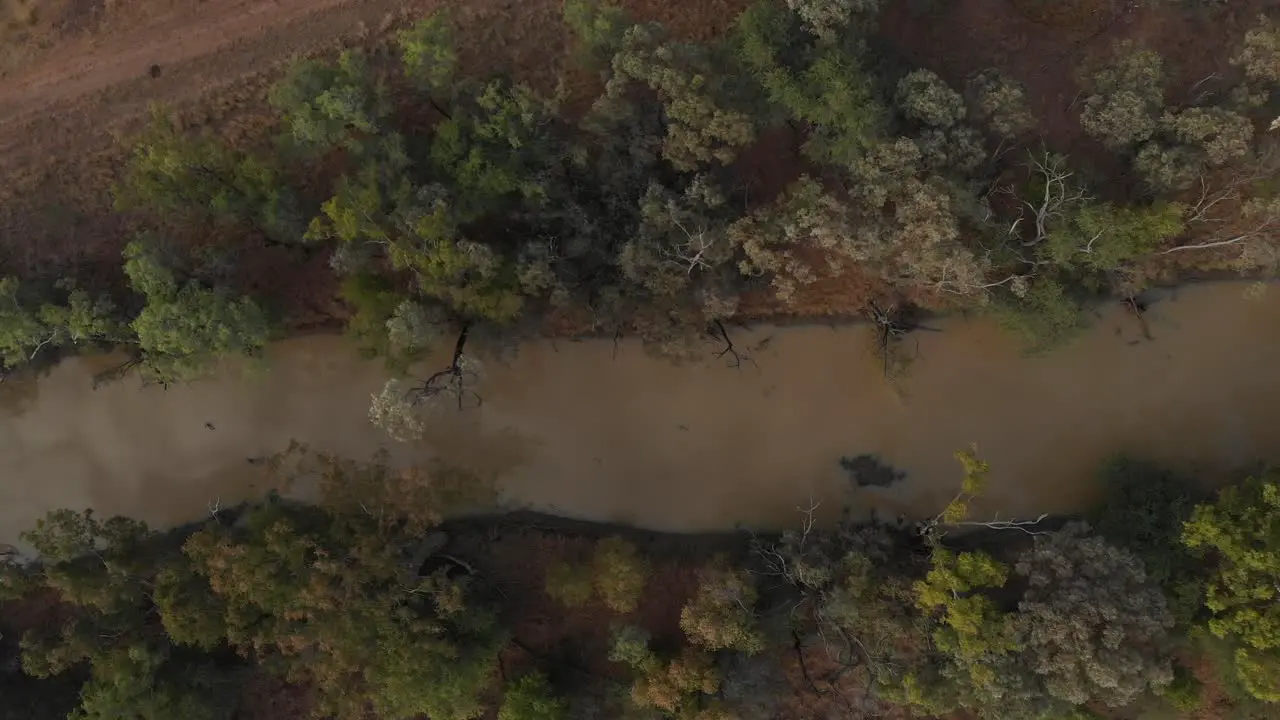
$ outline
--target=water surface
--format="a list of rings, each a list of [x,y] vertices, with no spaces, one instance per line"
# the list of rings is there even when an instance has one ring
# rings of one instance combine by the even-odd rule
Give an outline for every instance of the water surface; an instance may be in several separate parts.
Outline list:
[[[1104,307],[1096,324],[1067,348],[1030,359],[988,320],[953,317],[932,323],[942,332],[913,334],[907,348],[918,357],[898,383],[885,382],[866,327],[763,327],[734,335],[753,360],[734,370],[710,356],[702,363],[677,365],[647,356],[635,342],[594,341],[527,344],[508,362],[487,361],[480,409],[441,416],[424,442],[410,446],[392,443],[367,421],[368,400],[386,378],[380,364],[361,360],[347,340],[324,336],[293,339],[271,347],[265,367],[247,375],[230,369],[206,380],[166,390],[129,379],[93,391],[90,380],[102,360],[70,359],[30,388],[11,387],[0,411],[0,542],[11,542],[41,514],[61,506],[127,514],[161,526],[185,522],[265,491],[265,479],[249,459],[276,453],[293,439],[346,456],[363,457],[391,444],[397,460],[412,461],[435,455],[498,477],[505,503],[583,518],[680,531],[787,526],[812,499],[832,514],[844,504],[918,516],[935,514],[954,492],[959,477],[951,453],[974,442],[993,467],[988,495],[976,507],[980,515],[1008,517],[1080,510],[1097,496],[1096,468],[1110,454],[1123,451],[1179,466],[1198,463],[1222,467],[1280,456],[1280,286],[1249,300],[1241,284],[1212,284],[1169,293],[1149,308],[1150,342],[1123,306]],[[874,454],[906,475],[890,487],[855,488],[837,460],[862,453]]]

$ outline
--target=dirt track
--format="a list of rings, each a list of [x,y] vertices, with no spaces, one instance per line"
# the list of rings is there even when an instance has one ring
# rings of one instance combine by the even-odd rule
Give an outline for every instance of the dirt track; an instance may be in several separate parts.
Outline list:
[[[113,131],[120,129],[155,102],[180,105],[240,83],[254,86],[253,80],[291,57],[389,25],[404,4],[398,0],[205,0],[153,14],[140,7],[122,8],[117,15],[102,18],[95,29],[61,38],[0,81],[0,170],[11,176],[54,156],[69,158],[110,145]],[[151,66],[159,66],[159,77],[152,77]]]

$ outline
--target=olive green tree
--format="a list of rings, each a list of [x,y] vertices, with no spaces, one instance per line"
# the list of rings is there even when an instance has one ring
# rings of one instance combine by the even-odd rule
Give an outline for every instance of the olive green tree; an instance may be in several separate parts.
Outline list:
[[[748,654],[760,652],[764,647],[764,638],[756,626],[755,608],[757,593],[753,577],[745,572],[732,570],[721,566],[713,566],[702,569],[697,594],[680,612],[680,627],[695,644],[712,651],[729,649]]]
[[[1126,706],[1145,693],[1162,691],[1173,680],[1169,632],[1174,622],[1159,587],[1147,578],[1139,558],[1089,533],[1088,525],[1074,524],[1052,533],[1037,535],[1034,547],[1020,557],[1015,567],[1028,586],[1018,607],[1017,623],[1025,643],[1025,655],[1034,671],[1041,677],[1049,694],[1074,706],[1098,701],[1113,707]]]
[[[618,537],[610,537],[600,541],[597,545],[592,561],[596,589],[606,606],[620,613],[629,613],[635,610],[641,600],[651,568],[634,545]]]
[[[257,228],[271,240],[285,243],[300,242],[305,226],[296,194],[281,170],[271,159],[232,147],[209,134],[180,133],[171,120],[157,110],[149,126],[136,140],[115,193],[116,205],[121,208],[146,210],[167,221],[178,219],[187,224],[198,224],[213,219],[246,224]]]
[[[727,163],[735,157],[739,148],[751,142],[755,133],[752,118],[734,107],[735,94],[729,83],[731,75],[717,66],[723,63],[706,47],[670,40],[657,24],[636,24],[626,30],[611,63],[611,72],[603,97],[596,103],[599,112],[615,113],[628,102],[627,95],[636,86],[648,88],[663,106],[666,118],[666,137],[663,147],[664,157],[678,170],[689,171],[717,163]]]
[[[1159,54],[1149,50],[1141,49],[1129,42],[1116,44],[1108,58],[1086,83],[1090,93],[1085,100],[1080,122],[1087,133],[1112,148],[1124,149],[1146,140],[1155,132],[1164,99],[1164,80],[1163,61]]]
[[[144,354],[146,368],[154,378],[161,382],[181,381],[193,378],[208,370],[215,361],[227,356],[259,354],[271,336],[271,326],[264,311],[250,297],[233,295],[225,289],[209,288],[194,280],[181,283],[173,271],[164,264],[156,247],[139,239],[125,248],[125,271],[134,289],[145,298],[145,306],[131,323],[139,347]]]
[[[442,11],[435,11],[397,34],[396,39],[405,76],[418,85],[422,90],[433,93],[451,92],[458,59],[450,18]]]
[[[272,106],[280,112],[291,137],[300,147],[313,152],[323,152],[333,148],[343,147],[353,151],[361,151],[367,148],[369,139],[381,131],[390,112],[390,104],[384,89],[372,76],[365,56],[358,51],[348,50],[341,53],[335,63],[322,60],[305,60],[295,63],[280,82],[272,88],[269,98]]]
[[[508,685],[504,693],[503,701],[498,711],[498,720],[564,720],[568,714],[568,703],[563,699],[556,697],[545,677],[538,673],[530,673]]]
[[[1205,589],[1205,606],[1210,613],[1208,628],[1213,635],[1229,641],[1234,647],[1233,663],[1238,678],[1248,692],[1259,699],[1269,702],[1280,702],[1280,623],[1280,532],[1280,485],[1273,475],[1266,475],[1223,490],[1214,502],[1197,505],[1184,529],[1183,541],[1190,550],[1212,562]]]
[[[1033,128],[1035,121],[1029,110],[1024,86],[995,69],[989,69],[976,74],[969,82],[968,89],[973,105],[973,112],[977,120],[985,124],[999,135],[1008,138],[1016,137]]]
[[[66,606],[60,624],[50,635],[38,628],[23,637],[23,669],[31,676],[45,678],[68,672],[82,663],[89,665],[89,679],[81,690],[80,707],[70,716],[75,720],[107,720],[127,717],[148,720],[182,717],[197,720],[230,720],[235,709],[236,673],[204,654],[173,647],[162,628],[152,621],[151,588],[158,572],[174,561],[172,545],[140,522],[120,517],[99,520],[89,511],[58,510],[47,515],[23,536],[41,558],[31,584],[56,592]]]
[[[106,346],[131,340],[127,327],[117,319],[117,309],[108,297],[92,298],[86,291],[77,289],[69,283],[60,283],[54,292],[65,297],[63,302],[40,301],[39,295],[27,297],[31,294],[16,277],[2,277],[0,281],[0,359],[6,369],[15,369],[35,360],[43,350],[56,348]]]
[[[739,18],[735,36],[739,57],[766,95],[770,103],[784,119],[793,119],[807,125],[808,135],[804,148],[805,154],[814,161],[844,164],[860,156],[878,137],[886,121],[887,112],[877,98],[873,79],[865,69],[856,43],[817,41],[803,32],[804,21],[773,3],[760,2],[747,9]]]
[[[1135,159],[1135,168],[1154,189],[1165,191],[1186,189],[1199,181],[1207,171],[1243,161],[1252,152],[1253,124],[1247,117],[1223,108],[1190,108],[1177,112],[1166,112],[1160,122],[1158,138],[1143,146]]]
[[[359,464],[318,456],[318,466],[283,464],[294,479],[298,472],[319,473],[322,505],[312,508],[276,503],[256,508],[233,527],[212,522],[188,539],[183,550],[223,607],[227,641],[249,657],[277,657],[289,679],[313,683],[318,711],[341,718],[363,718],[370,708],[381,718],[408,718],[426,715],[443,720],[469,720],[485,711],[481,695],[492,685],[503,637],[492,616],[467,595],[467,577],[449,577],[443,569],[425,576],[405,564],[425,528],[430,526],[453,493],[441,494],[432,475],[407,475],[380,462]]]

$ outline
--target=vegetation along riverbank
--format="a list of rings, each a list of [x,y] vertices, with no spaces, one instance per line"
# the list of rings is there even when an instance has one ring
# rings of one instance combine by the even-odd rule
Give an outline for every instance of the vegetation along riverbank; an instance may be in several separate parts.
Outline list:
[[[878,717],[1081,718],[1274,718],[1277,671],[1275,576],[1279,560],[1280,486],[1272,473],[1245,479],[1215,494],[1198,492],[1187,479],[1139,460],[1115,459],[1102,469],[1109,494],[1096,510],[1078,517],[987,518],[970,511],[990,468],[972,451],[958,452],[954,499],[934,518],[815,525],[812,507],[798,509],[793,529],[779,534],[667,535],[525,513],[440,523],[443,516],[490,502],[485,481],[446,465],[399,471],[379,460],[361,464],[297,448],[270,461],[285,480],[317,483],[318,502],[305,505],[273,497],[260,504],[213,510],[207,520],[164,533],[136,521],[64,510],[51,513],[26,535],[41,561],[3,565],[2,717],[29,720],[64,717],[196,719],[338,717],[545,720],[588,718],[837,718]]]

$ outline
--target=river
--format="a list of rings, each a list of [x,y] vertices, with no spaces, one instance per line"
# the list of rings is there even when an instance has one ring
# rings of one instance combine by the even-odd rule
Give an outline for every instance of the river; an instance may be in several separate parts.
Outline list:
[[[1147,314],[1153,340],[1146,341],[1133,315],[1118,305],[1102,307],[1097,323],[1065,348],[1030,359],[988,319],[944,318],[910,337],[906,349],[917,358],[897,382],[885,381],[866,326],[760,327],[734,335],[753,360],[734,370],[709,355],[704,363],[677,365],[647,356],[636,342],[605,340],[527,343],[508,361],[486,360],[481,408],[440,416],[422,444],[394,444],[367,421],[368,400],[386,378],[380,363],[361,360],[348,340],[331,336],[300,337],[273,345],[262,365],[247,372],[233,368],[192,384],[166,390],[129,379],[94,390],[89,380],[103,360],[72,358],[38,381],[7,386],[0,410],[0,542],[11,542],[49,509],[93,507],[99,514],[126,514],[162,527],[180,523],[266,492],[266,478],[249,459],[272,454],[294,441],[359,459],[389,444],[397,461],[417,461],[434,454],[497,478],[504,506],[675,531],[786,527],[812,499],[829,518],[843,506],[919,516],[935,514],[954,492],[959,478],[952,452],[973,443],[993,467],[988,494],[974,507],[978,516],[1010,518],[1083,509],[1098,496],[1097,468],[1110,454],[1125,452],[1182,467],[1241,465],[1280,454],[1280,286],[1249,298],[1242,283],[1197,285],[1161,294]],[[875,454],[906,476],[888,487],[856,487],[839,465],[839,457]]]

